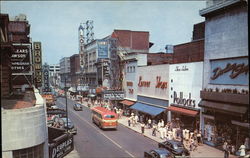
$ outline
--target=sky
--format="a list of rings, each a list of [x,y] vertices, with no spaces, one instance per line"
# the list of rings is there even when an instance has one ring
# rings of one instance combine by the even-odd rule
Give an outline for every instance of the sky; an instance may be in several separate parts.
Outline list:
[[[150,49],[150,53],[161,52],[165,52],[165,45],[170,44],[175,45],[190,42],[192,37],[193,25],[200,22],[204,21],[205,19],[199,15],[199,10],[204,9],[206,4],[206,1],[123,1],[119,1],[0,1],[1,5],[1,13],[9,14],[9,18],[14,17],[20,14],[25,14],[31,26],[30,35],[32,42],[37,41],[42,42],[43,63],[46,62],[49,64],[59,64],[59,60],[64,57],[70,57],[71,55],[79,53],[78,34],[78,28],[80,23],[84,23],[88,20],[94,20],[94,39],[101,39],[111,34],[115,29],[137,31],[148,31],[150,35],[149,41],[155,44]]]

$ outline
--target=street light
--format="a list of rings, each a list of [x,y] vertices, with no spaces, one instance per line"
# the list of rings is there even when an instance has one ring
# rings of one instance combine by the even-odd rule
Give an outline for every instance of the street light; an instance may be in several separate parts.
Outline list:
[[[68,134],[68,114],[67,101],[67,94],[66,81],[66,76],[65,79],[65,92],[66,106],[66,117],[67,127],[66,130]]]

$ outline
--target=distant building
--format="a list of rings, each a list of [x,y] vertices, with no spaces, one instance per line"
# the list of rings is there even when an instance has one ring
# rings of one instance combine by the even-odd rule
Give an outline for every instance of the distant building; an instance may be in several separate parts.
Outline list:
[[[60,65],[56,64],[52,65],[49,65],[49,69],[51,81],[51,84],[54,86],[58,86],[59,85],[60,77],[59,75],[60,71]]]
[[[67,86],[70,87],[70,85],[69,85],[71,80],[70,75],[70,59],[69,57],[65,57],[61,59],[60,60],[60,73],[59,71],[60,79],[60,84],[59,84],[62,89],[65,85],[65,78],[67,83],[66,87]]]
[[[80,83],[80,63],[79,54],[75,54],[71,56],[70,57],[70,73],[71,83],[71,87],[77,87]]]

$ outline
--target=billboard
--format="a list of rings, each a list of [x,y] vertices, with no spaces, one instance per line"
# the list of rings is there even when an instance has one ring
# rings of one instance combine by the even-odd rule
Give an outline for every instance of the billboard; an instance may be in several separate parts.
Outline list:
[[[13,43],[14,51],[11,56],[11,64],[12,74],[16,75],[23,74],[29,74],[31,71],[31,44],[22,44],[18,45],[14,44]]]
[[[49,80],[49,67],[50,66],[46,65],[44,67],[43,74],[44,78],[43,82],[44,80],[43,88],[43,92],[51,92],[51,90]]]
[[[124,100],[124,94],[125,96],[124,91],[104,91],[103,98],[106,100]]]

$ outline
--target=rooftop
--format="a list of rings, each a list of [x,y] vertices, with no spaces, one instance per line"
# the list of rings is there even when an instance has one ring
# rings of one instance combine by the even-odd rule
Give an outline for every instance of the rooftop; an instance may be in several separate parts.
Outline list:
[[[1,107],[5,109],[19,109],[31,107],[35,105],[36,101],[35,96],[33,91],[29,90],[27,90],[27,91],[19,93],[20,94],[14,94],[12,95],[8,98],[6,98],[2,99],[1,103]]]

